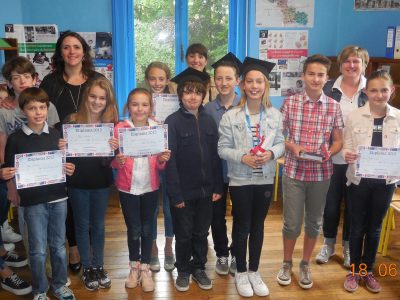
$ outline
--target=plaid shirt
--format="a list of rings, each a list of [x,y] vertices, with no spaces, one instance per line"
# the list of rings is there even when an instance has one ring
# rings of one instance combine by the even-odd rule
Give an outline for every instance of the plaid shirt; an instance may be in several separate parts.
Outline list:
[[[304,92],[288,97],[284,102],[281,108],[283,119],[283,129],[287,134],[287,141],[305,147],[309,152],[320,153],[329,149],[332,129],[341,129],[344,127],[342,115],[339,103],[322,93],[319,99],[314,102]],[[333,168],[331,159],[323,163],[305,160],[298,160],[291,151],[286,151],[284,170],[286,175],[293,179],[310,182],[329,180],[332,174]]]

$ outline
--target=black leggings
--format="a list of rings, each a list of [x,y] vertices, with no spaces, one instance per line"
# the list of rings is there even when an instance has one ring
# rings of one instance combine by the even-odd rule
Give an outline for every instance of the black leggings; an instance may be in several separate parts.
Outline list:
[[[247,243],[249,239],[249,270],[254,271],[258,270],[264,235],[264,221],[267,215],[271,200],[273,189],[273,184],[257,185],[233,186],[229,187],[232,201],[233,231],[233,243],[235,247],[235,252],[238,272],[247,272],[246,261]]]

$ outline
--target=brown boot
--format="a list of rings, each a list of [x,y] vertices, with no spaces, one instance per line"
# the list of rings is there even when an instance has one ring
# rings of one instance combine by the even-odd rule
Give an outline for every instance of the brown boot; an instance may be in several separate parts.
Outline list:
[[[141,264],[140,267],[140,278],[142,289],[145,292],[150,292],[154,291],[155,284],[152,278],[152,272],[151,272],[149,264]]]

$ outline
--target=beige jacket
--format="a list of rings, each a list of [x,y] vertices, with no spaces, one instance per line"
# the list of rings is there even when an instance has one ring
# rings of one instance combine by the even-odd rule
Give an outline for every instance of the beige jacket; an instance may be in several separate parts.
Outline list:
[[[342,153],[344,158],[347,152],[352,151],[357,151],[357,147],[361,145],[364,146],[371,146],[374,120],[370,112],[370,108],[368,102],[365,105],[350,113],[348,117],[346,126],[344,129],[344,144]],[[400,148],[400,110],[388,105],[385,119],[384,117],[382,136],[382,147]],[[349,164],[346,175],[348,180],[347,185],[352,183],[357,185],[360,183],[361,177],[355,175],[355,164]],[[387,180],[387,184],[391,184],[399,181],[397,180]]]

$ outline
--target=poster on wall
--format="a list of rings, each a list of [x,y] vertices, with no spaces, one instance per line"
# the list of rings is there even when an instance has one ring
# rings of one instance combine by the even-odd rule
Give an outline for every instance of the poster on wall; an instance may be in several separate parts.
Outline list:
[[[88,44],[91,49],[91,54],[96,71],[102,74],[113,83],[113,73],[112,50],[112,34],[109,32],[78,32],[85,40]]]
[[[303,83],[301,79],[301,76],[303,64],[308,55],[308,30],[260,30],[259,35],[259,59],[266,60],[276,63],[276,65],[269,76],[270,86],[270,96],[289,96],[302,91],[303,89]]]
[[[39,85],[44,76],[51,72],[51,57],[54,55],[55,47],[58,37],[58,30],[57,25],[53,24],[5,24],[5,34],[7,38],[14,38],[18,40],[18,45],[19,55],[26,57],[33,63],[38,74],[38,80],[37,85]]]
[[[381,1],[375,0],[354,0],[354,9],[357,10],[361,11],[370,10],[400,10],[400,0],[379,0]]]
[[[314,24],[314,0],[256,0],[256,27],[297,27],[312,28]]]

